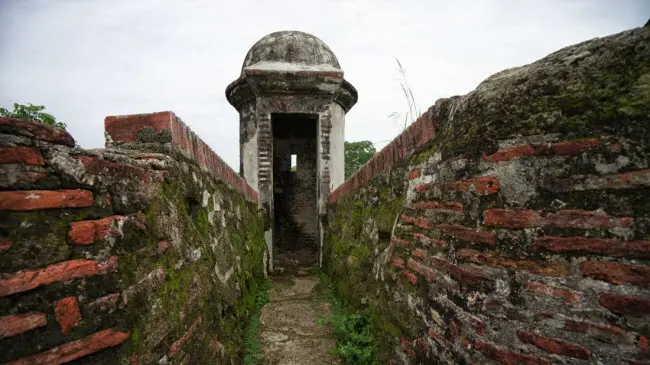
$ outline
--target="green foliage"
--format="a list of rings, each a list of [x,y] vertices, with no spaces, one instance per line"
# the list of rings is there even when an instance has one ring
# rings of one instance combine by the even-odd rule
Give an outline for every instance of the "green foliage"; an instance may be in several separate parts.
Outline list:
[[[319,319],[318,324],[328,324],[332,325],[337,340],[336,347],[331,353],[343,357],[348,365],[372,365],[376,364],[375,356],[376,344],[371,329],[371,317],[370,313],[367,309],[353,312],[349,311],[335,295],[334,285],[325,274],[321,274],[321,281],[325,283],[327,299],[332,305],[333,314],[327,317]]]
[[[25,120],[36,121],[46,125],[53,126],[65,130],[66,128],[66,124],[62,122],[57,121],[55,117],[42,111],[46,108],[45,107],[31,104],[25,105],[14,103],[14,110],[10,111],[4,108],[0,108],[0,116],[2,116]]]
[[[368,161],[369,161],[376,152],[376,150],[372,142],[368,141],[359,141],[357,142],[345,142],[344,144],[345,178],[348,178]]]
[[[261,353],[260,330],[261,323],[260,321],[261,309],[269,300],[268,290],[270,285],[268,281],[264,281],[258,289],[255,298],[255,308],[250,320],[249,325],[245,332],[246,354],[244,360],[244,365],[257,365],[261,364],[262,358]]]

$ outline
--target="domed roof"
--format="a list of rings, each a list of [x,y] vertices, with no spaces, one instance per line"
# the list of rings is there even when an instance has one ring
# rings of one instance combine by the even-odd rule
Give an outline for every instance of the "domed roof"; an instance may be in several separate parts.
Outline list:
[[[320,71],[341,71],[338,60],[330,48],[318,38],[310,34],[298,31],[279,31],[267,35],[254,44],[247,54],[242,67],[242,76],[245,68],[251,69],[293,71],[315,70]]]

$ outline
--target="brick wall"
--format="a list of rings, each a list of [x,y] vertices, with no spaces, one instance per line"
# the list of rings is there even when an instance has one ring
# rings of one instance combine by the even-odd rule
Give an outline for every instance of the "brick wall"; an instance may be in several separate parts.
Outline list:
[[[0,364],[58,364],[73,361],[80,364],[225,363],[241,361],[244,330],[258,284],[263,278],[263,222],[257,211],[256,194],[202,142],[169,112],[146,115],[107,118],[107,134],[111,143],[125,148],[86,150],[76,147],[70,134],[38,123],[0,117],[0,350]],[[155,133],[142,132],[142,127],[152,127]]]
[[[650,101],[648,97],[650,48],[641,46],[650,42],[650,28],[646,27],[564,48],[535,63],[493,75],[467,95],[440,100],[421,117],[330,196],[329,228],[325,262],[340,295],[353,305],[370,309],[380,350],[380,363],[409,364],[650,364],[650,260]]]
[[[120,145],[138,142],[156,142],[156,139],[169,138],[169,142],[181,148],[195,161],[202,167],[212,173],[218,178],[250,199],[256,201],[258,196],[257,192],[247,184],[245,180],[227,164],[179,118],[171,111],[133,115],[109,116],[105,118],[105,128],[107,145]],[[142,133],[149,128],[156,133]]]

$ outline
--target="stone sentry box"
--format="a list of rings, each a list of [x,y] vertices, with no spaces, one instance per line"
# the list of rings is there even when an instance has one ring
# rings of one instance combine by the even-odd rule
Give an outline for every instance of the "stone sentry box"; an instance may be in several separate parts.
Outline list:
[[[357,90],[345,80],[337,58],[327,45],[315,36],[297,31],[282,31],[269,34],[258,41],[247,53],[239,78],[226,88],[227,99],[240,113],[240,173],[259,194],[259,203],[266,215],[267,222],[265,234],[268,254],[268,270],[273,271],[274,253],[297,251],[310,253],[321,262],[323,224],[326,219],[329,193],[344,182],[344,133],[345,115],[357,101]],[[289,172],[291,154],[297,155],[297,171]]]

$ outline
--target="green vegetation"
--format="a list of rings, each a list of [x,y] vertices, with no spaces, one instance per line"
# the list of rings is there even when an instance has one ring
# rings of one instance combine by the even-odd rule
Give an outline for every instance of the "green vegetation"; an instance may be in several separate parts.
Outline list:
[[[368,161],[369,161],[376,152],[376,150],[372,142],[368,141],[359,141],[357,142],[344,142],[344,148],[345,178],[347,179]]]
[[[400,61],[396,57],[397,70],[400,75],[400,87],[407,104],[407,111],[403,114],[398,112],[394,112],[389,115],[389,118],[392,118],[394,123],[398,126],[400,133],[406,130],[409,124],[415,121],[421,114],[420,110],[415,100],[412,90],[408,84],[405,68],[402,65]]]
[[[255,308],[250,320],[249,325],[245,332],[246,354],[244,360],[244,365],[260,365],[262,360],[261,353],[260,330],[260,321],[261,309],[269,300],[268,292],[270,284],[269,281],[264,281],[259,287],[255,297]]]
[[[0,116],[39,122],[43,124],[53,126],[65,130],[66,128],[66,124],[62,122],[57,121],[55,117],[42,111],[46,108],[43,106],[35,105],[28,103],[30,105],[25,105],[14,103],[14,110],[10,111],[4,108],[0,108]]]
[[[366,309],[358,311],[352,311],[341,302],[335,294],[335,284],[331,282],[325,274],[321,274],[321,280],[325,286],[325,293],[329,302],[331,303],[333,314],[324,318],[319,319],[318,323],[323,325],[328,324],[332,325],[337,340],[336,347],[331,353],[343,357],[348,365],[372,365],[376,364],[375,354],[376,344],[371,329],[371,319],[370,312]]]

